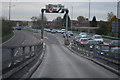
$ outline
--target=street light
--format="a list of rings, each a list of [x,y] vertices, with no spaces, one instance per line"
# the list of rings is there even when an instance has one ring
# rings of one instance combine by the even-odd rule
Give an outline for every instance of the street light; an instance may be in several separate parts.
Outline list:
[[[89,1],[89,22],[90,20],[90,10],[91,4],[90,0]]]
[[[71,13],[71,32],[72,30],[72,26],[74,25],[72,25],[73,13],[73,6],[71,6],[71,10],[72,8]]]
[[[11,5],[11,0],[9,2],[9,22],[11,18],[11,7],[16,5]]]

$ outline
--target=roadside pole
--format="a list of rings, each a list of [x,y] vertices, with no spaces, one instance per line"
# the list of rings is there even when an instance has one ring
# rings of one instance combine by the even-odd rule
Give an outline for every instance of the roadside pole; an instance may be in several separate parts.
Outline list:
[[[43,40],[44,28],[44,13],[45,9],[43,9],[41,10],[42,16],[42,20],[41,33],[41,39]]]
[[[68,30],[68,12],[69,12],[66,8],[66,30],[65,32],[66,34]],[[66,35],[65,40],[65,45],[69,45],[69,41],[67,33]]]

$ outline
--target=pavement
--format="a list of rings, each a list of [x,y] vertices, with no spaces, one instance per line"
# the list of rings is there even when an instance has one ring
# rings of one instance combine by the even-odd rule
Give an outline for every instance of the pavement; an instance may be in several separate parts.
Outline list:
[[[64,43],[64,39],[59,37],[61,37],[61,35],[57,34],[53,34],[45,32],[44,36],[44,40],[46,44],[46,51],[45,56],[42,63],[41,64],[38,68],[33,74],[31,77],[32,78],[118,78],[118,75],[115,74],[108,70],[93,62],[85,58],[79,56],[75,54],[68,49],[63,45]]]

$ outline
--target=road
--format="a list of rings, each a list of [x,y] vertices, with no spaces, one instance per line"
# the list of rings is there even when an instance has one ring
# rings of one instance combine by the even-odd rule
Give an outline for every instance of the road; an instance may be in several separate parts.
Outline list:
[[[22,30],[18,30],[14,31],[15,35],[9,40],[1,45],[4,46],[17,46],[26,45],[30,45],[35,44],[39,42],[40,34],[38,33],[34,33]],[[2,64],[2,67],[3,69],[10,66],[10,62],[9,61],[5,62],[3,62],[11,58],[11,56],[10,49],[8,49],[2,48],[2,62],[6,64]],[[23,51],[19,48],[14,51],[15,53],[14,57],[15,56],[19,55],[23,52],[20,51]]]
[[[61,37],[56,34],[46,33],[46,31],[44,35],[45,37],[46,49],[45,56],[43,61],[36,71],[35,72],[31,77],[32,78],[117,78],[119,77],[115,74],[98,65],[87,59],[83,58],[79,56],[78,56],[67,49],[63,44],[64,39],[60,38]]]

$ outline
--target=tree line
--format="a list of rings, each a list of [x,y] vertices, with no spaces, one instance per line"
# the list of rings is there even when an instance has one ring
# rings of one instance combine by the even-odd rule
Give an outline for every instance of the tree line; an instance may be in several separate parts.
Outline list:
[[[2,20],[2,36],[4,36],[12,33],[12,30],[13,22],[8,20],[4,18],[0,19]]]

